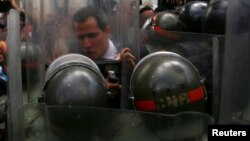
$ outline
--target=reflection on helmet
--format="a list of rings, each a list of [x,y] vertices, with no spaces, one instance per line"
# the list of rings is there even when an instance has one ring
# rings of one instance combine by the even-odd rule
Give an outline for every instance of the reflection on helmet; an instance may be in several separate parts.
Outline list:
[[[165,12],[160,12],[156,14],[146,21],[142,28],[143,30],[142,36],[143,40],[143,43],[147,46],[146,49],[150,52],[154,51],[155,50],[166,50],[167,48],[171,48],[175,43],[179,41],[179,35],[175,32],[170,32],[173,31],[184,31],[186,30],[186,26],[179,20],[178,16],[172,13],[164,11]]]
[[[204,111],[205,102],[204,100],[205,94],[205,90],[203,85],[199,74],[197,70],[189,61],[177,54],[169,52],[155,52],[145,57],[139,62],[135,68],[131,77],[130,89],[132,94],[134,98],[134,102],[137,110],[143,111],[147,111],[167,113],[176,113],[182,111]]]
[[[186,28],[184,24],[178,19],[178,16],[173,13],[168,12],[164,11],[165,12],[161,12],[157,13],[153,16],[151,18],[150,23],[149,20],[144,23],[143,29],[150,29],[157,30],[161,29],[171,31],[184,31]]]
[[[27,86],[25,85],[29,85],[27,83],[30,85],[34,85],[37,83],[37,79],[38,78],[34,77],[39,75],[39,64],[41,61],[41,59],[42,57],[40,48],[36,45],[35,44],[27,43],[22,42],[21,45],[21,56],[22,76],[23,86],[25,90]],[[28,82],[29,80],[31,82]],[[30,75],[27,75],[28,74]]]
[[[80,106],[101,107],[107,107],[106,99],[105,95],[106,93],[105,80],[102,75],[100,71],[94,62],[88,58],[84,56],[76,54],[69,54],[60,57],[53,62],[52,63],[47,70],[45,78],[44,89],[44,93],[45,103],[49,105],[55,105],[76,106]]]

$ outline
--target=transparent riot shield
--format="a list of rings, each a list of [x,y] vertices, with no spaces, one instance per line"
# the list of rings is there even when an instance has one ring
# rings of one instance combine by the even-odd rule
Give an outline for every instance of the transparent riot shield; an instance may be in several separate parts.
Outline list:
[[[20,126],[23,129],[20,133],[20,141],[27,141],[31,140],[44,141],[77,141],[81,140],[94,141],[104,140],[115,141],[135,141],[139,140],[148,141],[173,140],[178,141],[190,140],[195,141],[207,141],[207,125],[214,123],[214,119],[209,115],[195,112],[185,112],[174,115],[167,115],[154,113],[138,112],[127,110],[106,109],[91,107],[71,107],[49,106],[41,104],[28,104],[19,109]]]
[[[114,73],[116,79],[122,86],[121,90],[116,90],[118,96],[113,101],[117,101],[115,108],[128,108],[128,92],[129,94],[128,84],[131,73],[131,69],[128,69],[128,64],[119,57],[119,53],[123,51],[125,48],[129,48],[131,54],[136,58],[138,58],[138,26],[139,2],[135,0],[24,0],[24,9],[26,21],[26,38],[22,41],[23,51],[27,55],[23,55],[23,70],[24,68],[23,74],[25,82],[25,91],[27,95],[28,102],[37,102],[38,97],[41,96],[45,72],[48,66],[57,58],[63,55],[71,53],[76,53],[84,55],[91,58],[90,55],[92,51],[84,49],[83,41],[85,34],[80,34],[76,32],[75,23],[80,14],[76,17],[76,13],[82,8],[90,7],[101,11],[102,20],[105,19],[105,23],[108,30],[104,32],[100,30],[101,35],[98,32],[98,40],[90,39],[94,42],[90,42],[97,48],[107,46],[104,38],[108,37],[108,46],[112,46],[111,53],[107,51],[101,57],[100,55],[96,58],[94,60],[102,72],[105,78],[110,77],[110,72]],[[97,36],[97,34],[93,35],[88,33],[87,38],[88,40],[91,36]],[[107,54],[110,54],[113,56],[105,58]]]
[[[206,112],[215,116],[217,122],[219,104],[218,102],[220,94],[218,89],[221,82],[220,77],[221,79],[221,66],[222,62],[221,62],[223,54],[224,44],[224,36],[220,36],[209,34],[202,34],[183,32],[179,32],[163,30],[153,30],[150,28],[144,26],[141,32],[140,56],[141,59],[151,53],[161,51],[168,51],[176,53],[184,57],[190,61],[197,69],[200,74],[203,78],[206,89],[207,95],[207,108]],[[148,24],[151,22],[148,20]]]
[[[250,1],[246,0],[239,0],[237,1],[230,1],[228,9],[227,23],[226,36],[226,41],[224,59],[222,80],[220,108],[220,123],[226,124],[230,124],[234,123],[239,124],[250,124],[249,107],[250,103],[249,98],[250,100],[249,89],[249,72],[250,68],[249,61],[249,29],[250,31],[249,24],[248,20],[250,16],[249,6],[250,8]]]
[[[133,0],[94,0],[20,0],[25,17],[23,21],[25,25],[19,29],[19,11],[14,12],[8,22],[8,37],[10,49],[9,48],[10,66],[9,76],[11,76],[9,86],[10,88],[8,108],[8,120],[9,140],[18,140],[19,136],[15,136],[20,130],[17,117],[15,114],[18,107],[26,103],[38,103],[39,99],[43,92],[44,79],[47,67],[56,59],[61,56],[66,54],[73,53],[83,54],[90,58],[88,52],[82,50],[80,41],[86,37],[88,40],[94,36],[101,35],[107,35],[108,46],[113,46],[115,54],[114,54],[112,59],[98,58],[95,62],[102,72],[103,76],[107,78],[111,75],[116,77],[118,83],[122,85],[122,89],[120,89],[115,100],[116,108],[128,108],[128,95],[129,91],[128,84],[130,77],[130,69],[127,68],[126,61],[119,59],[119,54],[123,49],[128,48],[130,53],[136,58],[138,57],[138,17],[139,1]],[[106,23],[108,30],[104,34],[101,30],[96,34],[85,33],[81,36],[75,32],[73,18],[80,9],[85,7],[86,8],[93,7],[96,9],[101,10],[107,23]],[[16,59],[19,59],[19,55],[21,55],[21,63]],[[19,70],[20,63],[21,65],[22,71]],[[20,73],[20,72],[22,72],[22,78]]]
[[[219,123],[220,109],[220,103],[222,99],[220,98],[222,97],[221,90],[223,74],[224,53],[225,49],[225,36],[223,35],[215,35],[213,38],[213,83],[212,88],[213,86],[212,107],[212,114],[216,121],[216,123]]]
[[[18,135],[17,135],[20,129],[19,126],[19,121],[17,113],[17,108],[21,106],[23,104],[22,97],[21,67],[21,55],[19,45],[20,47],[20,31],[19,12],[11,9],[9,13],[7,24],[8,29],[7,30],[7,38],[8,50],[7,54],[8,58],[7,60],[7,64],[8,72],[7,70],[8,82],[8,92],[7,99],[8,103],[6,102],[5,102],[7,106],[8,105],[7,111],[7,115],[8,121],[7,119],[8,131],[8,136],[9,140],[16,140],[18,139]]]

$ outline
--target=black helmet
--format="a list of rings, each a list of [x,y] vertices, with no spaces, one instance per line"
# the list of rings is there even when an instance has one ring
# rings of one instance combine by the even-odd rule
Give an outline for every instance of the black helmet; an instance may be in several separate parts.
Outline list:
[[[217,34],[225,34],[226,18],[227,9],[229,0],[211,0],[209,4],[206,12],[203,19],[203,28],[204,32],[208,33]]]
[[[131,77],[130,89],[134,100],[135,106],[137,110],[146,111],[150,111],[166,113],[176,113],[182,111],[203,111],[205,107],[205,89],[201,78],[197,70],[188,60],[177,54],[169,52],[155,52],[143,58],[136,66]]]
[[[179,19],[185,24],[190,32],[202,32],[202,19],[206,11],[208,4],[207,2],[203,1],[192,1],[185,4],[180,11],[179,15]]]
[[[44,92],[44,100],[46,104],[51,105],[62,105],[79,106],[102,107],[107,107],[106,96],[105,98],[106,92],[106,86],[105,80],[96,64],[91,60],[83,55],[75,54],[67,54],[69,55],[64,55],[58,58],[54,61],[52,63],[48,68],[46,72],[44,86],[43,90]]]

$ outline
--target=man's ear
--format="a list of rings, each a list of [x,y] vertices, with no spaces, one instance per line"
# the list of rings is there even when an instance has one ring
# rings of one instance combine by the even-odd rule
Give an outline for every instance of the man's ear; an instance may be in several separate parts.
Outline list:
[[[109,26],[107,26],[104,31],[105,33],[109,35],[110,33],[111,35],[111,27]]]

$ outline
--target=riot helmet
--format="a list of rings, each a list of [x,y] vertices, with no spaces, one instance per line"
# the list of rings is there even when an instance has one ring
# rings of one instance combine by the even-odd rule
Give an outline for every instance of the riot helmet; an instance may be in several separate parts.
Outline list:
[[[202,23],[203,21],[203,28],[204,32],[214,34],[225,34],[226,18],[228,4],[229,0],[211,0],[209,4],[205,14]]]
[[[48,68],[46,72],[44,86],[43,90],[44,92],[44,102],[49,105],[79,106],[102,107],[107,107],[106,96],[105,98],[106,92],[106,85],[105,80],[96,64],[91,60],[87,57],[79,54],[68,54],[60,57],[53,61]]]
[[[164,11],[165,12],[160,12],[156,14],[146,21],[142,28],[143,30],[143,38],[147,39],[148,40],[144,43],[143,43],[148,51],[149,52],[154,52],[160,50],[165,50],[172,47],[179,39],[179,35],[176,33],[170,31],[184,31],[186,30],[186,26],[178,19],[178,16],[173,13],[168,12]]]
[[[193,1],[186,3],[179,12],[179,18],[186,26],[187,24],[188,31],[192,32],[196,32],[201,33],[202,31],[202,19],[205,13],[206,13],[206,8],[207,10],[208,3],[204,1]]]
[[[185,31],[186,27],[183,23],[179,20],[178,15],[175,14],[167,11],[163,11],[163,12],[156,13],[155,15],[151,17],[150,24],[149,22],[145,22],[143,29],[148,29],[150,28],[154,30],[159,30],[159,29],[171,31]]]
[[[139,61],[134,70],[131,77],[130,88],[132,96],[136,109],[140,111],[144,111],[166,113],[171,114],[183,111],[196,111],[203,112],[205,107],[205,94],[206,94],[204,85],[199,73],[192,63],[183,57],[175,53],[161,51],[150,54]]]

